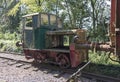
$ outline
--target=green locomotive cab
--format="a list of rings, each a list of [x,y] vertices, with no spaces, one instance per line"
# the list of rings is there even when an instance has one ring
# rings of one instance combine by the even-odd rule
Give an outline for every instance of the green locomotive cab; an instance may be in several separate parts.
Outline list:
[[[41,13],[33,13],[35,14],[31,14],[23,16],[23,41],[24,45],[23,43],[23,48],[38,49],[42,49],[46,48],[46,43],[45,45],[46,39],[46,31],[62,29],[62,22],[60,18],[55,15],[51,14]]]

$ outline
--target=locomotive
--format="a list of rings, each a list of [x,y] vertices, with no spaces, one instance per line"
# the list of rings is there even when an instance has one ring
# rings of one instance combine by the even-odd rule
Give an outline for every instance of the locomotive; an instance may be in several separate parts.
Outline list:
[[[23,48],[24,53],[26,58],[29,59],[33,58],[35,62],[47,62],[52,63],[58,65],[62,68],[72,67],[76,67],[84,61],[88,61],[88,50],[92,50],[110,52],[108,55],[115,54],[118,58],[120,61],[120,26],[119,28],[120,20],[119,22],[120,16],[120,4],[119,6],[120,0],[111,0],[111,17],[109,31],[109,37],[110,41],[109,42],[101,43],[88,42],[87,39],[86,30],[82,29],[64,30],[62,20],[57,16],[52,14],[44,13],[36,13],[23,16],[23,34],[22,43],[17,42],[18,47],[19,46],[21,45]],[[119,60],[118,62],[120,62]]]
[[[75,45],[76,44],[82,44],[86,42],[86,31],[82,29],[64,30],[63,29],[63,24],[61,19],[57,16],[52,14],[44,13],[33,13],[35,14],[30,14],[23,16],[23,32],[22,45],[24,53],[26,58],[29,59],[33,58],[35,62],[47,62],[52,63],[58,65],[63,68],[72,67],[76,67],[82,62],[88,58],[87,55],[87,50],[77,48]]]

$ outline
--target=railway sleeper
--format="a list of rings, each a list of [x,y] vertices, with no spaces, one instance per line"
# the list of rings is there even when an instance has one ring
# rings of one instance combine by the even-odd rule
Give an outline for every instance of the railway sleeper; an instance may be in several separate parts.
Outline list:
[[[17,62],[15,61],[11,61],[7,63],[7,64],[11,66],[17,64]]]
[[[1,63],[5,63],[9,61],[10,60],[2,60]]]
[[[21,67],[25,65],[24,63],[20,63],[16,64],[16,67]]]
[[[61,71],[60,70],[58,74],[54,74],[54,77],[58,78],[65,74],[65,72]]]
[[[22,68],[27,69],[28,69],[32,67],[32,65],[26,65]]]

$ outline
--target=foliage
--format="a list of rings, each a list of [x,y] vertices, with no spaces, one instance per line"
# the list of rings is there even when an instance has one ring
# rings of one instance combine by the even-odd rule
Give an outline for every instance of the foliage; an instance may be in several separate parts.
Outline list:
[[[14,7],[14,9],[10,9],[8,13],[8,15],[14,15],[15,16],[19,10],[19,7],[20,3],[17,3]]]
[[[17,12],[17,11],[21,10],[21,13],[24,14],[32,13],[41,12],[48,12],[53,11],[51,10],[55,8],[54,4],[56,3],[56,0],[49,0],[51,1],[47,0],[20,0],[8,13],[8,15],[14,15],[15,16]]]
[[[20,10],[22,14],[32,13],[36,12],[41,11],[41,8],[38,6],[37,5],[35,1],[36,0],[20,0],[8,13],[8,15],[16,16],[16,13]]]
[[[19,16],[17,15],[19,15],[17,11],[16,13],[16,17],[10,16],[8,16],[8,13],[11,8],[15,6],[18,2],[17,0],[1,0],[0,2],[1,6],[0,7],[1,7],[0,20],[0,24],[1,28],[0,31],[4,33],[8,31],[12,33],[12,32],[16,31],[16,30],[19,25],[20,19],[19,21]],[[13,13],[13,12],[12,11],[12,13]]]
[[[8,33],[2,34],[4,33],[0,33],[0,51],[4,51],[15,52],[21,52],[22,50],[22,49],[16,46],[16,43],[19,39],[20,41],[20,35],[19,35],[15,33],[12,34]]]
[[[120,77],[120,66],[118,65],[107,65],[99,64],[91,63],[89,66],[84,69],[84,71],[93,73],[98,74],[100,75],[101,73],[101,75],[113,77],[118,78]]]
[[[18,38],[17,33],[14,32],[13,34],[7,33],[3,34],[5,33],[0,33],[0,39],[7,40],[17,40]]]
[[[21,52],[23,50],[21,48],[17,47],[16,47],[15,43],[17,42],[13,40],[0,40],[0,51],[15,52]]]
[[[110,53],[102,52],[97,52],[99,53],[94,52],[94,53],[90,51],[89,54],[89,60],[93,63],[99,64],[110,65],[120,65],[118,62],[113,61],[109,59],[108,54]],[[114,57],[115,57],[115,56],[114,55]]]
[[[91,11],[90,9],[91,15],[90,14],[91,20],[91,27],[87,29],[89,29],[89,35],[91,36],[91,40],[93,41],[97,41],[94,39],[98,38],[96,39],[105,41],[108,39],[105,35],[107,35],[108,31],[107,33],[108,27],[107,29],[108,25],[108,22],[109,24],[108,20],[110,16],[110,6],[108,6],[105,0],[90,0],[91,8],[90,7]],[[109,15],[108,13],[109,11]]]
[[[104,52],[95,53],[94,51],[94,53],[90,51],[89,50],[90,55],[89,53],[89,59],[91,62],[91,63],[88,67],[84,69],[84,71],[91,72],[97,74],[98,74],[114,77],[119,78],[120,76],[120,64],[117,62],[115,62],[109,59],[108,57],[108,53]]]
[[[66,20],[63,22],[67,22],[69,24],[67,25],[68,27],[67,26],[68,29],[73,28],[82,28],[85,26],[83,24],[85,20],[85,18],[89,17],[89,14],[87,10],[87,2],[88,4],[87,0],[82,1],[84,0],[73,0],[75,1],[71,0],[62,0],[64,1],[60,2],[61,8],[62,12],[61,10],[61,15],[60,16]]]

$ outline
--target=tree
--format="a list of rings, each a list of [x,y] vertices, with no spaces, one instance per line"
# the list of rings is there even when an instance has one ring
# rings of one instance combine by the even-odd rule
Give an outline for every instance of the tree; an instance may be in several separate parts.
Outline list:
[[[8,14],[7,14],[10,9],[14,6],[16,6],[14,5],[18,2],[15,0],[1,0],[0,3],[1,7],[0,20],[1,29],[0,29],[3,33],[4,32],[12,29],[8,27],[11,26],[12,27],[10,22],[11,20],[9,18]]]
[[[108,15],[106,12],[106,10],[110,10],[109,7],[108,8],[105,0],[89,0],[91,5],[91,11],[92,9],[91,14],[92,15],[90,15],[92,19],[92,25],[89,32],[90,34],[91,36],[92,34],[92,38],[93,36],[95,40],[95,38],[98,39],[95,37],[102,37],[102,41],[103,40],[106,39],[105,36],[107,32],[106,33],[107,28],[107,24],[106,26],[108,19],[109,21],[109,17],[107,16],[110,16],[110,12]],[[101,39],[101,38],[99,39],[100,41]]]
[[[73,0],[75,1],[71,0],[63,0],[64,5],[63,3],[64,10],[63,13],[64,14],[66,15],[66,19],[68,20],[69,24],[69,28],[77,28],[75,27],[79,28],[83,28],[84,27],[83,24],[83,20],[89,16],[89,13],[87,11],[87,2],[88,4],[87,0],[82,1],[84,0]],[[67,13],[64,13],[65,12]]]

